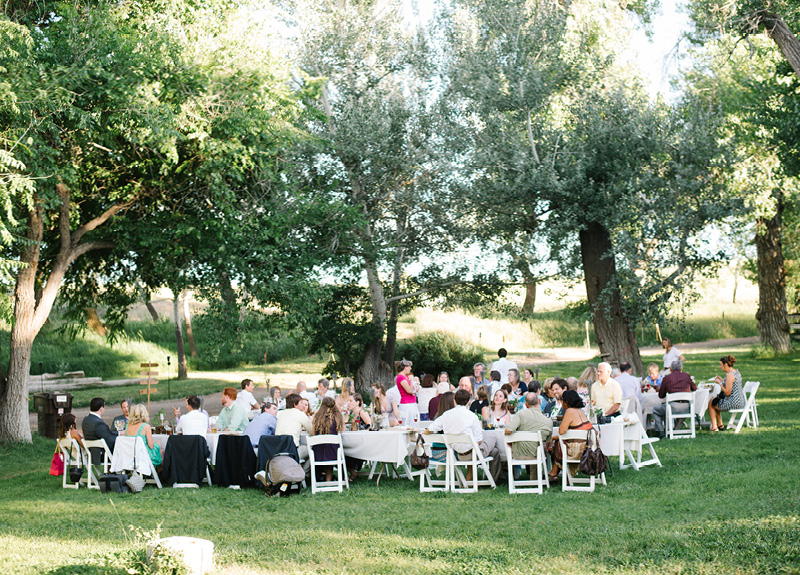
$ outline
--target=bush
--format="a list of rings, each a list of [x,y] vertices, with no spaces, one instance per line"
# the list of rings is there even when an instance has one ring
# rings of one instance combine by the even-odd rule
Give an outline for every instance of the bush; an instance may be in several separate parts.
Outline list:
[[[483,355],[480,349],[457,336],[438,333],[427,333],[397,344],[395,356],[396,361],[404,358],[414,362],[414,372],[418,375],[425,373],[436,374],[446,370],[451,376],[451,380],[455,380],[459,377],[472,373],[474,364],[483,361]]]

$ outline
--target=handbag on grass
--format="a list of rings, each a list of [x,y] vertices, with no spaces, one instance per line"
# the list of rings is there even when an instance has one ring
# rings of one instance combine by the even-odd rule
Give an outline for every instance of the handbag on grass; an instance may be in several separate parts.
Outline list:
[[[587,436],[586,447],[581,457],[579,470],[586,475],[594,476],[599,475],[606,471],[608,464],[608,458],[602,451],[599,446],[599,441],[597,441],[597,446],[593,449],[593,443],[591,437],[593,431],[597,440],[597,430],[593,427],[587,431]]]
[[[84,472],[83,452],[79,449],[80,462],[80,466],[70,466],[68,471],[70,480],[73,483],[78,483],[81,479]]]
[[[55,451],[52,458],[51,463],[49,474],[52,476],[59,476],[63,475],[64,471],[64,464],[63,455],[60,451],[60,446],[57,441]]]
[[[424,451],[424,445],[421,434],[417,434],[417,439],[415,447],[410,457],[410,463],[413,468],[419,470],[426,469],[429,464],[429,458]],[[417,454],[421,446],[422,448],[422,455]]]

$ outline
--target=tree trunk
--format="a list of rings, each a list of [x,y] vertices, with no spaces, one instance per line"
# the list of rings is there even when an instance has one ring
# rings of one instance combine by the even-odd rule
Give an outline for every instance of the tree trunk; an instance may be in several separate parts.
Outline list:
[[[86,308],[87,316],[87,322],[89,327],[96,333],[102,337],[106,337],[107,331],[99,317],[97,313],[96,308],[88,307]]]
[[[356,374],[356,385],[363,392],[368,392],[372,383],[380,382],[386,384],[391,384],[394,375],[392,366],[383,360],[381,356],[381,350],[383,343],[383,336],[386,324],[386,301],[375,263],[369,259],[365,261],[373,318],[372,322],[375,327],[376,339],[366,346],[364,359]]]
[[[759,295],[759,306],[756,316],[762,343],[771,347],[778,353],[788,353],[791,349],[791,345],[788,322],[785,287],[786,287],[786,271],[781,243],[783,203],[782,194],[778,192],[775,216],[769,219],[760,218],[758,222],[758,232],[755,239],[757,250],[757,264]]]
[[[776,14],[767,13],[762,17],[762,22],[767,32],[767,35],[776,43],[783,55],[789,63],[796,75],[800,78],[800,43],[797,38],[782,19]]]
[[[633,366],[636,375],[644,374],[643,366],[634,332],[629,323],[624,308],[616,275],[615,260],[609,231],[601,224],[592,221],[579,235],[583,268],[588,301],[593,320],[595,333],[603,358],[614,366],[626,361]]]
[[[149,312],[154,323],[158,323],[160,318],[150,299],[149,298],[145,300],[145,304],[148,311]]]
[[[184,308],[184,315],[186,327],[186,333],[191,355],[193,357],[198,357],[198,353],[193,335],[191,310],[190,305],[192,294],[192,290],[184,290],[183,296]]]
[[[523,313],[533,313],[535,308],[536,296],[537,283],[535,279],[526,279],[525,284],[526,291],[525,294],[525,299],[523,303],[522,310]]]
[[[183,380],[188,378],[187,367],[182,329],[180,312],[179,307],[177,291],[176,290],[173,302],[173,310],[175,329],[177,356],[178,373],[177,378],[179,380]]]
[[[383,358],[387,364],[393,365],[395,357],[397,334],[397,325],[400,301],[395,299],[390,305],[387,326],[386,341]],[[395,256],[392,285],[392,297],[399,295],[404,261],[404,247],[396,247],[397,251]],[[398,228],[403,235],[405,232],[405,220],[398,218]]]

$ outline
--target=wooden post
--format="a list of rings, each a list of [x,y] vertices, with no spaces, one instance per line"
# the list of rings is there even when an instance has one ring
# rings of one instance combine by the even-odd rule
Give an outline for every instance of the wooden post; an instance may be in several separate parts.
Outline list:
[[[150,394],[157,392],[157,388],[151,387],[159,382],[152,377],[158,375],[158,371],[153,371],[152,368],[158,367],[159,363],[141,363],[139,367],[146,368],[146,371],[141,371],[140,375],[146,376],[146,379],[140,380],[140,385],[146,385],[148,388],[140,390],[140,395],[147,394],[147,404],[148,416],[150,409]]]
[[[590,345],[589,326],[589,322],[588,319],[585,323],[586,339],[586,346],[587,350],[590,349]]]
[[[660,346],[663,340],[663,339],[660,332],[659,324],[657,322],[655,325],[656,329],[656,333],[658,341],[658,343]]]

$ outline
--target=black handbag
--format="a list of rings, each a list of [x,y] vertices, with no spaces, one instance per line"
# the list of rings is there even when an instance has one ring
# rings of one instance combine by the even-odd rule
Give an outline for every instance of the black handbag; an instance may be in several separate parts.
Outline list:
[[[416,445],[410,457],[410,464],[414,469],[421,470],[426,469],[429,465],[429,456],[424,451],[424,443],[421,434],[417,434],[417,438]],[[421,445],[423,450],[422,456],[417,453],[420,447]]]
[[[123,473],[106,473],[108,474],[103,474],[98,477],[98,483],[101,493],[126,493],[130,491],[126,483],[128,476]]]
[[[79,451],[80,462],[80,466],[70,466],[68,470],[69,478],[72,483],[76,483],[80,482],[84,472],[84,464],[83,460],[82,451]]]
[[[608,467],[608,458],[602,451],[599,446],[599,440],[594,448],[591,436],[593,431],[597,440],[597,432],[593,427],[587,433],[586,448],[582,454],[579,467],[580,471],[586,475],[593,476],[599,475],[606,471]]]

